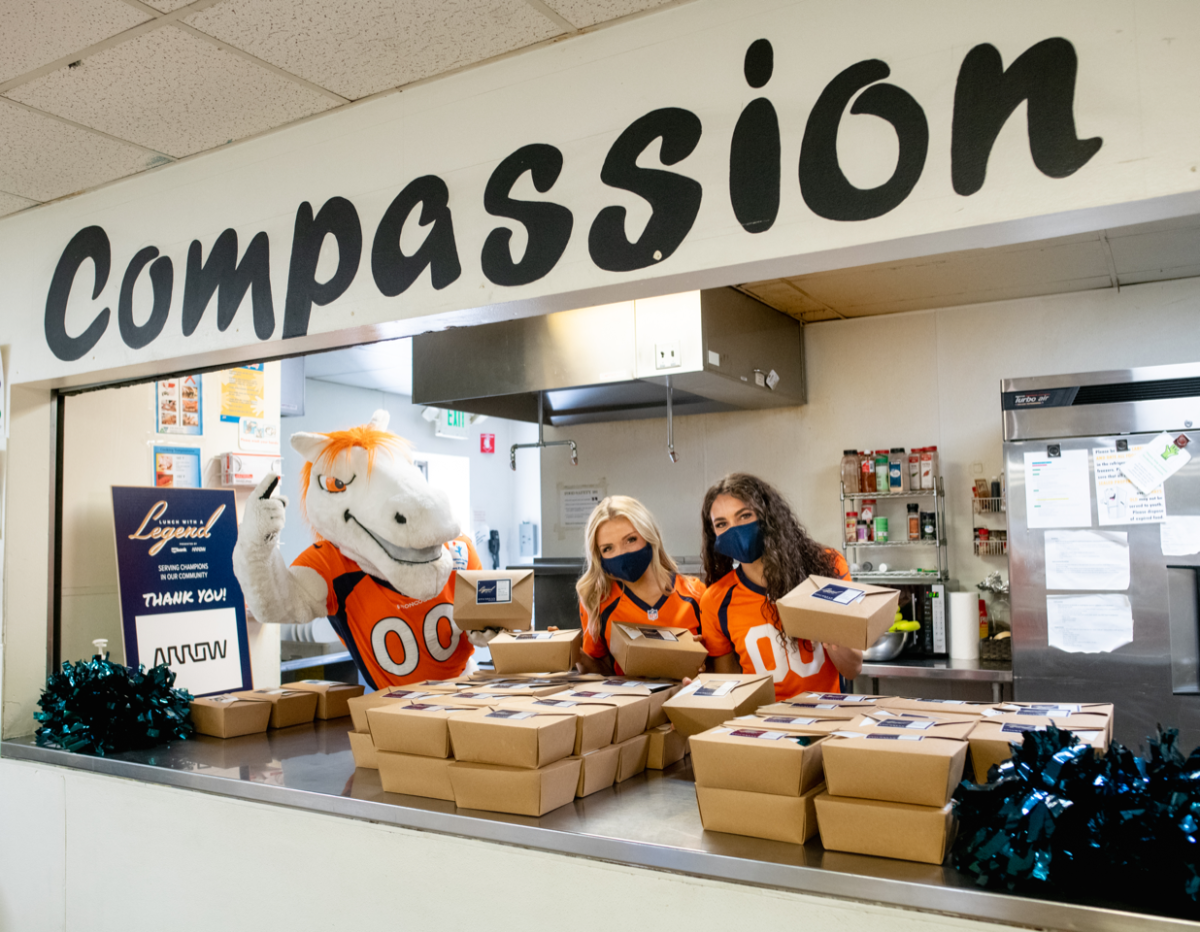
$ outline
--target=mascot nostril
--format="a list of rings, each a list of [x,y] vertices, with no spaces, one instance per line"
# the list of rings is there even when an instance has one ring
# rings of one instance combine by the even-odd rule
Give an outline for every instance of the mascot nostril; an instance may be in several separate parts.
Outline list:
[[[287,567],[277,547],[284,511],[278,499],[270,499],[279,476],[268,476],[247,504],[234,554],[234,570],[257,621],[269,623],[304,623],[325,615],[345,643],[363,677],[373,688],[462,675],[474,648],[453,622],[454,571],[483,568],[476,552],[453,518],[448,497],[431,489],[409,456],[407,441],[386,431],[388,413],[378,410],[367,425],[326,433],[296,433],[290,443],[305,461],[299,476],[304,509],[318,540]],[[397,501],[418,503],[397,512]],[[449,643],[445,643],[444,620],[450,623]],[[390,537],[404,533],[402,542]]]

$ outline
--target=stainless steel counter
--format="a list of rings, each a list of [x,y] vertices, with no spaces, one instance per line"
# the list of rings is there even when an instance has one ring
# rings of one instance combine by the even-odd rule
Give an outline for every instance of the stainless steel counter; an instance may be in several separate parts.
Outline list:
[[[1012,684],[1013,678],[1011,662],[1003,661],[963,660],[944,658],[921,658],[917,659],[900,659],[884,662],[864,662],[861,675],[870,677],[872,682],[872,693],[879,694],[879,679],[897,677],[992,683],[993,701],[1001,701],[1001,684]]]
[[[688,761],[661,772],[651,771],[539,818],[457,809],[452,803],[385,793],[377,771],[356,769],[349,749],[347,718],[227,740],[201,737],[151,750],[102,759],[36,747],[31,737],[0,742],[0,757],[49,764],[347,817],[704,877],[957,915],[1043,929],[1135,932],[1139,930],[1197,929],[1197,924],[1111,909],[1099,904],[1074,904],[1036,900],[980,890],[951,868],[824,851],[817,841],[801,846],[702,830]]]

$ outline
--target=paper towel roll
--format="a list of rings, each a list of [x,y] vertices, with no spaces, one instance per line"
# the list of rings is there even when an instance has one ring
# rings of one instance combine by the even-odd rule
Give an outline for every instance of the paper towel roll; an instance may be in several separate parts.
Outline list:
[[[975,592],[952,592],[948,594],[949,622],[949,654],[952,659],[978,660],[980,650],[978,596]]]

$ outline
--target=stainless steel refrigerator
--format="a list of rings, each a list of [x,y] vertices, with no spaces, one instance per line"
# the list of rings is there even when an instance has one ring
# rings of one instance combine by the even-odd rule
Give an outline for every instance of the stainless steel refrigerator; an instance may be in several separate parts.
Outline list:
[[[1165,552],[1190,550],[1189,536],[1200,522],[1200,363],[1003,381],[1002,385],[1008,548],[1012,610],[1014,697],[1017,701],[1115,702],[1115,739],[1137,750],[1160,724],[1179,727],[1185,754],[1200,742],[1200,554]],[[1119,467],[1163,432],[1189,437],[1190,461],[1161,484],[1162,499],[1131,492]],[[1127,632],[1122,597],[1127,598],[1133,629]],[[1127,547],[1128,581],[1122,576],[1121,547]],[[1087,513],[1080,487],[1086,458]],[[1167,539],[1160,518],[1166,513]]]

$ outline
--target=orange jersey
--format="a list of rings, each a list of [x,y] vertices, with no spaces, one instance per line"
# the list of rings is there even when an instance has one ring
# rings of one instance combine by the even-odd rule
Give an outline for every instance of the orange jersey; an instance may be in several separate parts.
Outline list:
[[[452,678],[461,674],[474,649],[465,636],[453,623],[453,604],[456,573],[452,573],[445,587],[434,598],[421,602],[399,593],[384,580],[369,575],[328,542],[320,542],[305,550],[291,565],[308,567],[320,573],[328,585],[327,610],[331,625],[347,647],[364,678],[374,689],[430,679]],[[483,568],[472,544],[464,535],[444,545],[453,553],[455,570]]]
[[[700,600],[705,588],[703,583],[693,577],[676,574],[670,591],[662,597],[656,605],[649,605],[636,596],[630,589],[616,581],[598,609],[599,620],[604,632],[603,641],[596,639],[590,634],[588,614],[581,604],[580,611],[583,633],[582,651],[595,658],[608,656],[612,622],[669,627],[686,628],[694,635],[700,634]],[[614,661],[614,672],[623,673]]]
[[[743,672],[753,674],[772,673],[777,701],[789,698],[803,691],[840,692],[839,672],[820,643],[788,638],[781,644],[779,616],[775,608],[768,600],[765,589],[753,583],[739,566],[706,590],[701,600],[702,631],[711,656],[719,656],[735,651]],[[849,568],[842,556],[836,553],[836,570],[841,579],[849,579]]]

